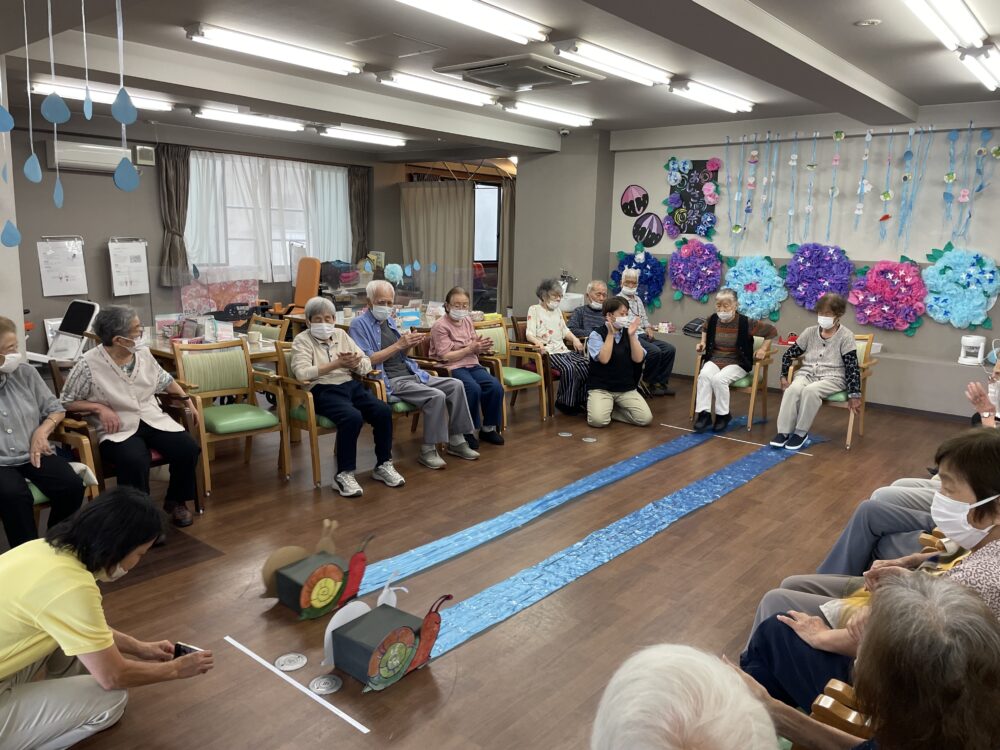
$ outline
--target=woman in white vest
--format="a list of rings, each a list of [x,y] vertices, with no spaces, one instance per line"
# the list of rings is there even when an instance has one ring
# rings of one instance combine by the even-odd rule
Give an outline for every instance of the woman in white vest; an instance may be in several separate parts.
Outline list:
[[[193,519],[186,503],[194,500],[196,491],[196,468],[201,449],[184,428],[162,410],[155,396],[163,391],[188,399],[184,391],[158,363],[141,341],[142,325],[134,309],[123,306],[111,306],[100,311],[94,320],[92,329],[102,344],[86,352],[70,372],[60,397],[67,410],[84,413],[98,432],[102,461],[115,463],[118,484],[137,488],[149,493],[150,450],[158,452],[169,463],[170,481],[163,506],[177,526],[189,526]]]

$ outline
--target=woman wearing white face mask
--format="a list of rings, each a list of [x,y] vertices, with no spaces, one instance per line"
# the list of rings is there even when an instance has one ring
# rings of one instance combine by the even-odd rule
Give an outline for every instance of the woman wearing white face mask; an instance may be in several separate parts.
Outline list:
[[[827,293],[816,303],[817,325],[806,328],[783,355],[781,369],[781,386],[784,391],[777,421],[778,434],[770,441],[771,447],[798,451],[806,444],[810,427],[825,398],[841,391],[847,392],[849,406],[852,412],[859,413],[861,402],[861,377],[854,334],[839,322],[846,311],[846,300],[839,294]],[[793,360],[802,357],[803,361],[792,382],[788,382],[787,375]]]
[[[65,409],[45,385],[35,368],[25,364],[19,352],[15,323],[4,317],[0,317],[0,517],[10,546],[14,547],[37,537],[33,508],[33,496],[26,481],[31,480],[49,499],[51,507],[49,525],[54,525],[73,514],[80,506],[84,492],[84,485],[65,459],[53,452],[47,439],[65,416]]]
[[[559,371],[559,387],[556,399],[556,407],[565,414],[576,415],[582,411],[586,402],[589,361],[584,353],[584,344],[568,327],[559,307],[563,294],[562,288],[557,280],[549,279],[543,281],[535,291],[540,303],[529,307],[527,315],[526,336],[528,342],[548,353],[552,368]],[[570,342],[573,347],[572,352],[565,343]]]
[[[723,432],[731,420],[730,409],[730,384],[746,376],[753,367],[753,360],[766,358],[770,347],[770,340],[777,336],[777,329],[768,322],[751,320],[737,312],[738,303],[735,290],[726,288],[716,293],[716,312],[709,317],[696,351],[704,356],[697,382],[694,431],[702,434],[711,427],[716,432]],[[765,340],[759,351],[753,353],[754,336],[762,336]],[[715,416],[713,426],[711,409],[714,396]]]
[[[129,688],[199,675],[213,668],[213,654],[205,650],[174,658],[174,643],[165,640],[146,642],[112,629],[106,621],[98,581],[118,580],[138,563],[162,531],[162,516],[143,492],[131,487],[116,487],[95,500],[69,519],[49,529],[44,540],[33,540],[0,556],[0,698],[0,746],[8,750],[55,750],[72,746],[115,724],[124,713]]]
[[[93,329],[101,344],[86,352],[72,369],[61,392],[61,399],[68,411],[83,413],[98,433],[102,461],[114,463],[118,483],[149,492],[150,450],[156,450],[169,464],[170,479],[163,507],[177,526],[189,526],[194,520],[186,505],[196,497],[196,467],[201,448],[181,425],[164,412],[155,395],[168,392],[179,399],[189,399],[186,393],[157,362],[149,350],[141,344],[143,329],[135,310],[124,306],[111,306],[101,310],[94,319]]]
[[[603,303],[604,323],[592,331],[587,340],[590,363],[588,386],[587,419],[591,427],[604,427],[614,420],[637,426],[647,426],[652,420],[651,410],[637,388],[646,354],[638,339],[639,322],[637,318],[630,318],[626,301],[616,295]]]
[[[479,438],[472,434],[465,435],[466,441],[474,451],[478,448],[481,441],[499,445],[504,444],[504,439],[500,432],[504,394],[502,385],[488,370],[479,363],[478,356],[492,351],[493,341],[487,337],[478,336],[470,316],[470,299],[468,293],[460,287],[455,287],[447,293],[445,303],[446,315],[435,322],[431,328],[429,352],[431,357],[445,363],[451,375],[462,382],[475,429],[479,431]]]
[[[316,412],[336,424],[336,470],[333,488],[345,497],[361,496],[364,492],[356,479],[357,443],[362,427],[366,422],[372,425],[377,463],[371,477],[391,487],[402,486],[405,482],[392,463],[392,408],[378,399],[354,376],[364,376],[373,369],[370,360],[346,332],[335,326],[335,308],[330,300],[315,296],[306,303],[304,312],[311,328],[296,335],[292,345],[291,369],[295,378],[309,383]]]

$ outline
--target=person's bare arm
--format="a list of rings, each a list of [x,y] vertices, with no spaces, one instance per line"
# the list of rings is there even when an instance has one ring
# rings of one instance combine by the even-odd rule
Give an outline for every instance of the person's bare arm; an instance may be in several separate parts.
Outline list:
[[[76,656],[105,691],[123,689],[172,680],[186,678],[207,672],[214,666],[214,658],[211,651],[200,651],[169,661],[151,661],[126,659],[116,644],[99,651]],[[120,634],[116,634],[116,640]]]

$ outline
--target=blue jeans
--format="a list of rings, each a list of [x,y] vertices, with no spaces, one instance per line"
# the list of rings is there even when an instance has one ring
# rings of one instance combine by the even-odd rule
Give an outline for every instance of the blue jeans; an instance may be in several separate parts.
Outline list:
[[[499,429],[502,423],[502,413],[504,394],[502,385],[487,369],[480,365],[468,367],[457,367],[451,371],[451,375],[461,381],[464,387],[470,412],[475,428],[479,429],[483,424],[495,427]]]
[[[356,471],[357,451],[357,440],[365,422],[372,424],[377,466],[391,459],[393,418],[391,407],[378,399],[358,381],[351,380],[341,384],[316,384],[311,390],[316,412],[334,422],[337,430],[335,447],[337,472]]]

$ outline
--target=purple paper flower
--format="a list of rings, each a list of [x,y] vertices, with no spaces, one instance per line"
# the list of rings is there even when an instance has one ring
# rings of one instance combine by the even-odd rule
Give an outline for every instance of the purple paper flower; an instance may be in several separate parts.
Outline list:
[[[706,243],[694,238],[678,243],[678,248],[669,258],[669,274],[672,286],[681,295],[687,295],[699,300],[718,290],[722,276],[722,261],[717,249],[712,243]]]
[[[925,312],[924,299],[927,295],[927,288],[921,276],[919,267],[912,261],[906,260],[901,262],[879,261],[863,275],[855,280],[848,299],[855,307],[855,315],[858,323],[888,330],[906,331],[911,335],[921,324],[920,316]]]
[[[680,207],[682,203],[682,198],[680,193],[671,193],[668,197],[668,204],[671,208],[675,209]]]
[[[839,246],[830,246],[817,243],[808,243],[798,246],[786,267],[785,285],[794,301],[809,310],[814,310],[817,302],[824,294],[832,292],[846,296],[851,287],[851,276],[854,269],[845,252]]]

